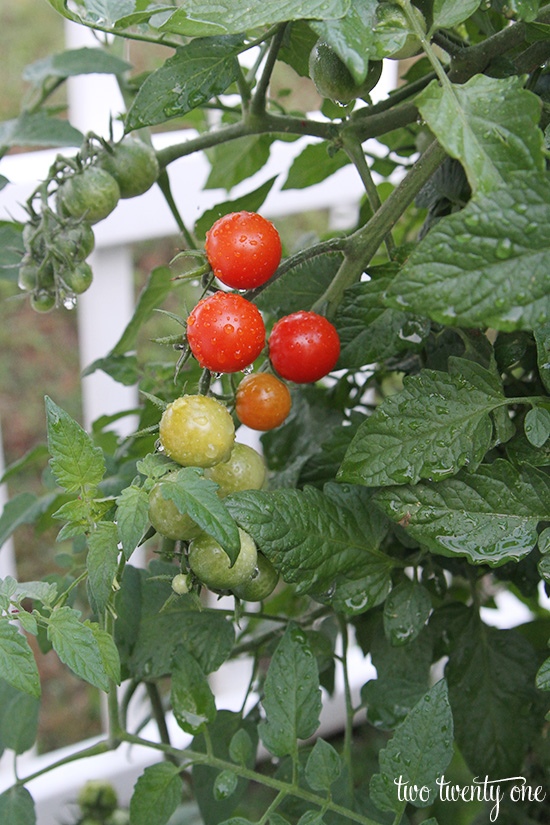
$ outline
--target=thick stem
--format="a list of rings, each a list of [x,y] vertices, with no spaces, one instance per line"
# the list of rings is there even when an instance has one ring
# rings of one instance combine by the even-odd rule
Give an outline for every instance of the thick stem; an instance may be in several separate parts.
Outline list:
[[[283,41],[286,29],[286,23],[279,28],[271,42],[263,70],[251,102],[250,110],[253,115],[260,115],[265,112],[267,93],[278,54]]]
[[[344,141],[344,150],[356,168],[361,178],[373,213],[376,213],[380,208],[382,204],[368,164],[365,157],[361,144],[357,141],[352,141],[348,139]],[[391,233],[384,238],[386,246],[390,259],[395,246]]]

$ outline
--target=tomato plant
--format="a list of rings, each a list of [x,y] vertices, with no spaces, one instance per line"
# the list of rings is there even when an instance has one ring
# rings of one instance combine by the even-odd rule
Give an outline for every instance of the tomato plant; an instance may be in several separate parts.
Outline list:
[[[270,279],[278,267],[281,257],[281,242],[278,232],[272,223],[257,213],[242,211],[228,214],[217,220],[207,233],[205,248],[209,262],[217,278],[224,284],[235,289],[249,289],[260,286]]]
[[[340,352],[340,340],[335,327],[324,317],[313,312],[302,310],[280,319],[274,326],[269,339],[269,356],[273,366],[280,376],[287,380],[299,383],[308,383],[316,381],[328,374],[336,365]]]
[[[291,407],[291,398],[290,393],[286,385],[272,374],[268,373],[257,373],[245,377],[239,385],[236,395],[236,415],[241,423],[255,430],[265,431],[273,429],[282,424],[289,414]]]
[[[151,205],[162,199],[178,237],[139,248],[141,289],[133,316],[111,350],[86,367],[140,391],[136,429],[124,437],[116,429],[127,408],[97,419],[89,433],[49,396],[46,400],[47,443],[17,457],[4,473],[12,494],[0,517],[0,541],[12,536],[25,572],[40,559],[39,575],[0,579],[0,751],[13,751],[1,774],[1,825],[31,825],[45,817],[42,798],[32,799],[36,778],[81,761],[81,775],[136,746],[152,755],[132,790],[129,811],[82,808],[79,823],[158,825],[198,818],[208,825],[364,825],[550,821],[548,746],[550,535],[550,220],[549,5],[517,0],[305,0],[295,3],[194,0],[172,4],[49,0],[59,14],[98,32],[98,49],[72,49],[30,66],[21,114],[0,125],[0,197],[10,203],[0,222],[0,271],[6,343],[29,362],[23,329],[27,304],[51,314],[33,329],[62,358],[56,325],[91,280],[92,223],[108,217],[96,234],[100,262],[126,209],[147,238],[152,232]],[[44,751],[38,710],[49,669],[35,659],[49,649],[76,679],[105,695],[105,735],[38,762],[26,750]],[[78,132],[56,93],[67,78],[92,72],[115,76],[126,110],[117,105],[108,134]],[[15,199],[8,153],[37,146],[55,149],[30,195]],[[2,427],[20,440],[30,402],[2,394]],[[464,801],[499,785],[498,817],[494,800]],[[401,58],[411,56],[389,94],[387,81]],[[3,353],[5,375],[29,375]],[[466,785],[461,801],[451,808],[446,792]],[[503,778],[512,778],[525,795],[514,799]],[[93,320],[102,330],[109,295]],[[119,196],[135,199],[110,218]],[[232,689],[222,708],[217,686]]]
[[[234,424],[226,408],[215,399],[201,395],[187,395],[176,399],[168,405],[162,416],[159,427],[160,442],[165,453],[176,462],[184,466],[211,467],[229,458],[233,446],[235,435]]]
[[[201,366],[215,372],[230,373],[240,371],[254,362],[264,348],[265,342],[265,326],[261,315],[256,306],[240,295],[218,291],[212,295],[200,300],[189,315],[187,322],[187,337],[191,350]]]

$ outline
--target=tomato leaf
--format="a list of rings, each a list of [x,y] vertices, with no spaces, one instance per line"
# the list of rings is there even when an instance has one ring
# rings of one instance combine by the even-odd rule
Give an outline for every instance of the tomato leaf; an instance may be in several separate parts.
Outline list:
[[[50,463],[51,469],[59,484],[68,492],[74,492],[96,486],[101,480],[105,472],[105,465],[101,449],[94,446],[89,436],[69,415],[46,396],[46,409],[48,429],[48,447],[52,456]]]
[[[264,744],[273,755],[281,757],[295,753],[298,739],[305,739],[314,734],[319,724],[319,715],[321,708],[321,695],[317,665],[303,630],[291,622],[288,626],[272,657],[265,680],[263,706],[267,719],[259,725],[259,733]]]
[[[9,825],[36,825],[36,813],[33,798],[27,789],[21,785],[14,785],[0,795],[0,821]]]
[[[183,648],[179,648],[174,660],[174,666],[172,672],[171,703],[177,723],[185,732],[194,733],[202,729],[204,725],[212,723],[216,715],[215,699],[206,676],[194,657]]]
[[[536,544],[538,522],[550,520],[550,483],[546,475],[528,465],[523,465],[519,471],[502,458],[490,464],[480,466],[474,474],[462,470],[457,476],[434,483],[421,483],[411,487],[390,487],[378,490],[374,495],[374,502],[394,521],[402,523],[410,536],[436,553],[446,556],[466,556],[472,563],[498,566],[510,561],[517,561],[529,553]]]
[[[303,189],[324,180],[351,162],[343,150],[330,155],[325,140],[307,145],[293,162],[281,190],[298,189]]]
[[[109,682],[100,652],[98,643],[91,629],[79,620],[80,613],[66,605],[53,611],[48,623],[48,638],[60,659],[66,665],[79,677],[102,690],[107,691],[109,687]]]
[[[434,0],[432,31],[434,31],[439,28],[451,28],[469,18],[478,8],[480,4],[480,0],[452,0]]]
[[[472,190],[485,193],[503,186],[510,173],[518,170],[543,172],[542,133],[538,127],[540,115],[540,99],[523,88],[521,77],[493,78],[482,75],[476,75],[462,85],[443,84],[434,81],[415,99],[419,109],[430,128],[451,156],[460,160],[464,167]]]
[[[322,255],[298,264],[290,269],[265,288],[258,296],[257,305],[263,311],[273,312],[280,316],[301,310],[305,306],[312,306],[329,285],[337,271],[342,260],[342,255],[337,252]]]
[[[134,788],[134,792],[130,800],[130,817],[133,825],[165,825],[173,814],[181,800],[182,794],[182,783],[179,775],[180,769],[170,762],[163,762],[145,768],[144,772],[138,779]]]
[[[453,357],[450,361],[452,373],[424,369],[419,374],[406,377],[401,391],[387,398],[360,426],[347,452],[338,477],[346,481],[370,486],[415,483],[421,479],[441,479],[454,474],[463,466],[477,467],[483,459],[491,443],[493,428],[490,413],[504,402],[502,387],[495,383],[491,372],[473,362]]]
[[[424,627],[432,608],[430,593],[421,585],[416,582],[407,581],[400,584],[393,588],[385,601],[383,614],[384,630],[387,637],[394,646],[398,646],[408,644],[416,638]]]
[[[211,164],[211,170],[205,185],[206,190],[220,188],[228,191],[241,182],[262,169],[269,159],[271,145],[275,138],[270,135],[251,135],[234,140],[227,143],[220,143],[207,153]]]
[[[339,778],[342,768],[341,760],[339,755],[335,748],[323,739],[318,738],[307,760],[305,768],[305,776],[308,784],[313,790],[329,792],[332,785]]]
[[[231,0],[187,0],[185,7],[180,7],[161,28],[161,30],[190,36],[234,34],[258,27],[270,26],[276,23],[302,18],[331,19],[344,17],[349,7],[349,0],[304,0],[298,5],[292,0],[265,0],[260,5]]]
[[[89,536],[88,541],[87,567],[91,592],[98,610],[103,613],[112,591],[113,581],[117,567],[119,550],[117,525],[111,522],[99,522]]]
[[[109,678],[116,684],[120,684],[121,680],[121,669],[119,652],[111,634],[100,628],[97,623],[86,620],[83,624],[91,630],[97,643],[104,668]]]
[[[7,618],[3,617],[0,620],[0,677],[17,690],[36,698],[40,698],[41,690],[39,674],[35,659],[30,647],[24,635],[20,633],[16,627],[11,624]]]
[[[9,748],[17,754],[23,753],[31,748],[35,742],[38,725],[38,716],[40,704],[38,698],[16,689],[4,679],[0,679],[0,754],[3,748]]]
[[[0,123],[0,146],[11,147],[19,146],[54,147],[80,146],[84,138],[83,134],[67,121],[60,118],[53,117],[43,112],[23,112],[18,118]]]
[[[537,721],[535,679],[538,664],[535,652],[523,634],[509,630],[500,630],[485,626],[472,611],[471,619],[451,651],[445,673],[449,686],[449,696],[453,713],[456,742],[471,771],[475,774],[497,776],[512,776],[520,773],[528,743]],[[518,717],[522,719],[521,725],[516,724]]]
[[[23,524],[32,523],[36,517],[36,505],[38,501],[35,495],[28,492],[24,492],[15,497],[6,504],[0,516],[0,548],[5,542],[18,527]]]
[[[373,31],[376,20],[376,0],[351,0],[347,14],[339,20],[311,21],[312,28],[324,42],[327,42],[343,61],[351,73],[356,84],[360,85],[365,80],[368,70],[368,64],[369,46],[373,38]]]
[[[122,544],[125,557],[127,561],[140,542],[148,522],[148,515],[149,501],[148,494],[141,488],[132,484],[124,489],[117,499],[117,509],[116,520],[119,538]]]
[[[277,177],[273,177],[253,191],[239,197],[232,201],[225,201],[205,211],[197,221],[195,225],[195,232],[198,237],[204,238],[207,232],[217,220],[223,216],[232,212],[247,211],[257,212],[260,208],[271,190]]]
[[[449,702],[447,684],[441,679],[419,701],[396,730],[388,745],[380,752],[379,759],[381,772],[373,776],[370,782],[371,798],[380,809],[398,812],[403,811],[407,803],[398,797],[398,782],[408,783],[429,788],[429,798],[412,803],[417,807],[426,807],[434,802],[438,789],[436,781],[443,773],[453,757],[453,719]]]
[[[40,86],[49,77],[65,78],[82,74],[95,73],[120,75],[132,68],[130,63],[116,56],[96,48],[85,48],[69,50],[54,54],[26,66],[23,72],[23,78],[34,85]]]
[[[157,124],[174,117],[179,117],[200,106],[216,95],[222,94],[238,77],[238,65],[236,57],[242,44],[242,36],[227,38],[195,39],[178,49],[175,54],[145,80],[127,114],[125,127],[127,132],[136,129]]]

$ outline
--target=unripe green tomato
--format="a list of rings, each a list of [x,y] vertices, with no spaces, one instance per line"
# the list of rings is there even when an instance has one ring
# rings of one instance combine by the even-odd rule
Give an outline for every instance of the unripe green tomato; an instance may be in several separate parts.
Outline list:
[[[402,8],[397,4],[390,2],[379,2],[376,11],[376,25],[375,30],[380,39],[379,46],[382,50],[382,55],[394,60],[407,59],[419,53],[422,49],[422,45],[419,39],[410,29],[410,25]],[[426,22],[421,12],[416,7],[411,6],[412,10],[424,33],[426,32]]]
[[[56,301],[55,294],[47,290],[38,290],[31,295],[30,300],[31,305],[34,310],[41,313],[47,313],[54,309]]]
[[[62,182],[57,191],[56,200],[57,209],[61,215],[85,220],[91,224],[95,224],[108,216],[115,208],[120,198],[120,189],[115,179],[109,173],[97,166],[88,166],[82,172],[76,173]]]
[[[105,822],[105,825],[129,825],[129,810],[120,808],[114,811]]]
[[[246,601],[261,601],[269,596],[275,588],[279,579],[279,574],[268,559],[260,553],[257,553],[257,566],[252,574],[251,578],[242,584],[232,588],[233,594],[239,598]]]
[[[168,405],[162,416],[159,427],[160,442],[166,454],[175,461],[184,466],[192,466],[206,468],[228,460],[234,443],[235,433],[233,421],[227,409],[215,399],[202,395],[184,395]]]
[[[83,221],[72,226],[68,225],[63,227],[61,231],[56,234],[55,241],[57,251],[64,257],[70,260],[78,261],[82,261],[90,255],[94,248],[95,240],[93,231],[89,223]]]
[[[230,559],[218,542],[206,533],[190,542],[188,559],[190,568],[200,582],[210,588],[222,590],[231,589],[247,581],[252,575],[257,563],[257,550],[253,539],[246,533],[239,528],[241,544],[239,554],[232,568]]]
[[[176,481],[178,471],[166,475],[152,488],[149,495],[149,520],[158,533],[167,538],[177,540],[189,541],[202,533],[201,529],[187,513],[180,513],[175,504],[172,500],[164,498],[162,491],[163,486]]]
[[[159,174],[159,166],[155,151],[151,146],[136,138],[126,138],[121,142],[113,145],[112,151],[106,150],[99,156],[98,161],[101,167],[114,177],[118,184],[122,198],[130,198],[143,194],[155,183]]]
[[[325,98],[329,98],[342,104],[346,104],[358,98],[367,95],[374,87],[380,78],[382,67],[381,61],[370,61],[366,78],[361,84],[357,84],[348,68],[338,55],[326,42],[319,40],[312,49],[309,60],[309,73],[319,94]]]
[[[253,447],[240,443],[235,443],[228,460],[217,464],[213,467],[206,470],[204,476],[215,482],[219,485],[218,496],[223,497],[232,493],[245,490],[259,490],[263,487],[266,476],[266,466],[263,458]]]
[[[117,794],[113,786],[109,782],[102,780],[88,780],[80,789],[77,797],[77,801],[83,812],[88,813],[94,811],[101,811],[103,815],[111,813],[116,809],[118,802]]]
[[[37,260],[42,260],[46,251],[44,236],[40,230],[40,224],[35,222],[29,222],[23,227],[22,236],[25,250],[30,253]]]
[[[171,583],[172,590],[179,595],[183,595],[189,592],[192,583],[191,578],[188,574],[179,573],[174,576]]]
[[[85,261],[75,262],[74,265],[63,270],[62,275],[63,280],[69,289],[76,294],[80,294],[85,292],[90,287],[93,280],[93,275],[91,267]]]
[[[28,252],[23,258],[18,273],[18,285],[20,289],[29,292],[33,291],[37,286],[39,265]]]

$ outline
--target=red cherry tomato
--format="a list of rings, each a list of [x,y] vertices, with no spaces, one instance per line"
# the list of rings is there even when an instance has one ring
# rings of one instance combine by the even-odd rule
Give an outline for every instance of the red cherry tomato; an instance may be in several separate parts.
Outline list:
[[[287,417],[291,408],[291,397],[287,386],[274,376],[268,373],[259,373],[245,377],[238,387],[236,395],[236,414],[241,423],[255,430],[268,431],[280,425]]]
[[[275,273],[281,258],[281,242],[278,232],[272,223],[257,213],[242,211],[229,214],[216,221],[206,235],[205,249],[210,264],[217,278],[226,285],[235,289],[245,289],[254,288],[266,282]]]
[[[298,311],[279,320],[274,326],[269,341],[269,355],[274,368],[281,377],[297,383],[307,383],[316,381],[330,372],[336,365],[340,351],[340,341],[335,328],[326,318],[310,311]]]
[[[241,296],[220,291],[199,301],[189,316],[187,323],[187,337],[192,352],[201,366],[215,372],[230,373],[239,371],[251,364],[260,354],[265,344],[265,327],[261,314],[255,305]]]

